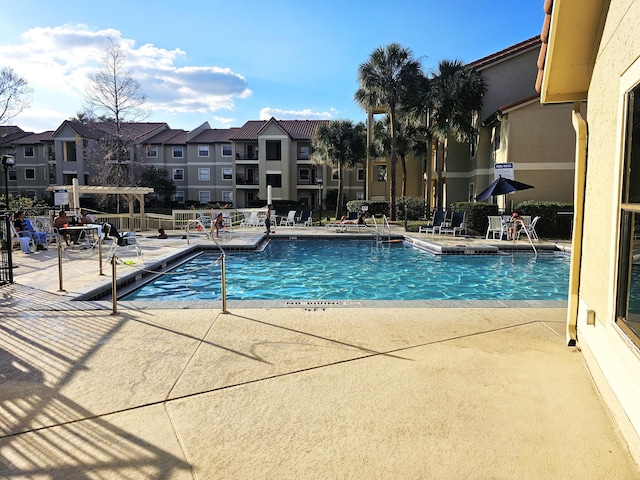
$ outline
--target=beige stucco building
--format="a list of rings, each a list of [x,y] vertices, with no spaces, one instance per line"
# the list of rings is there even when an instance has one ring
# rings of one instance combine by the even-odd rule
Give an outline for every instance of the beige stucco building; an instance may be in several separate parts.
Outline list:
[[[542,36],[544,44],[537,83],[543,104],[566,103],[574,105],[571,121],[575,132],[576,167],[575,186],[575,215],[567,325],[567,341],[571,344],[578,343],[630,444],[638,452],[640,425],[640,295],[639,256],[640,218],[640,65],[639,0],[548,0],[543,3],[547,14]],[[586,100],[590,109],[585,117],[580,106]]]

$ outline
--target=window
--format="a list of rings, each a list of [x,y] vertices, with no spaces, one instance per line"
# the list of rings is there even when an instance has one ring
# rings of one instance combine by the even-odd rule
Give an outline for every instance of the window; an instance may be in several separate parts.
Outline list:
[[[26,190],[25,192],[25,196],[32,199],[37,199],[36,192],[35,190]]]
[[[307,168],[303,169],[300,169],[299,172],[299,180],[302,182],[308,182],[310,178],[310,170]]]
[[[225,180],[231,180],[233,177],[233,172],[232,168],[222,168],[222,178]]]
[[[198,171],[198,180],[203,181],[209,181],[210,179],[210,169],[208,168],[199,168]]]
[[[199,191],[199,200],[201,204],[205,204],[209,203],[211,198],[210,193],[209,191]]]
[[[281,188],[282,184],[281,179],[281,174],[267,174],[266,177],[266,181],[267,185],[278,188]]]
[[[222,156],[232,156],[232,146],[229,144],[223,144],[222,147]]]
[[[25,171],[25,179],[28,180],[35,180],[36,176],[36,173],[34,168],[26,168]]]
[[[622,185],[620,220],[620,231],[618,265],[618,276],[616,298],[616,322],[636,345],[640,347],[640,265],[634,264],[633,252],[640,248],[640,134],[638,128],[640,124],[640,85],[636,85],[627,96],[627,128]]]
[[[501,147],[501,127],[502,126],[498,125],[497,126],[493,128],[492,137],[492,152],[494,155],[494,160],[495,158],[495,154]]]
[[[357,180],[360,181],[364,181],[365,179],[365,170],[361,168],[357,169]]]
[[[308,159],[310,155],[310,146],[308,145],[300,145],[298,151],[298,158],[301,159]]]
[[[153,158],[158,156],[158,150],[156,145],[147,145],[146,148],[146,156],[150,158]]]
[[[179,181],[184,180],[184,169],[174,169],[173,172],[173,180],[175,180]]]
[[[386,182],[387,178],[387,166],[385,165],[378,165],[377,168],[377,181],[381,181]]]
[[[24,157],[34,157],[35,155],[34,147],[32,146],[25,146],[24,149]]]
[[[173,158],[183,158],[183,147],[181,146],[173,146],[172,149],[172,154]]]
[[[9,180],[12,181],[16,181],[17,179],[17,173],[15,169],[10,169],[8,170],[9,176]]]
[[[277,161],[281,160],[281,141],[267,140],[266,143],[266,160],[277,160]]]
[[[356,192],[356,199],[359,200],[364,200],[364,192]]]
[[[475,185],[474,183],[470,183],[469,186],[468,196],[468,200],[471,204],[474,201],[475,197]]]
[[[222,201],[226,203],[229,203],[233,201],[232,191],[223,191],[222,194]]]
[[[174,201],[178,203],[179,204],[184,204],[184,192],[182,191],[176,191],[174,195]]]
[[[339,180],[339,173],[337,169],[333,169],[332,172],[332,180],[336,180],[335,181]]]
[[[207,145],[199,145],[198,148],[198,157],[209,157],[209,146]]]

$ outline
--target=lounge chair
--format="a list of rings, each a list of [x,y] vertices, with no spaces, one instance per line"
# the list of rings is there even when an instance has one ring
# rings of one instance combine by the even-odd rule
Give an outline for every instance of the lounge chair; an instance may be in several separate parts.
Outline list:
[[[454,236],[458,233],[462,234],[463,231],[466,232],[465,219],[465,212],[453,212],[451,221],[450,225],[441,226],[439,230],[439,234],[445,233],[452,233]]]
[[[312,212],[309,210],[303,210],[300,217],[296,221],[296,225],[311,226],[312,224]]]
[[[128,249],[133,249],[136,253],[136,257],[139,257],[143,259],[143,253],[140,246],[138,242],[138,238],[135,231],[134,230],[122,233],[121,236],[121,245],[114,239],[111,247],[108,253],[108,258],[116,255],[119,250]]]
[[[290,210],[287,216],[285,217],[281,217],[279,226],[291,226],[295,225],[295,219],[297,211],[295,210]]]
[[[523,226],[518,230],[516,236],[516,240],[519,240],[520,235],[524,233],[524,235],[529,237],[533,241],[538,241],[539,239],[537,233],[535,229],[537,222],[540,220],[541,216],[537,216],[528,224],[523,221]]]
[[[503,235],[507,235],[508,231],[508,225],[503,222],[503,217],[499,216],[488,216],[488,226],[485,240],[486,238],[488,241],[490,234],[495,241],[497,235],[497,240],[501,240]]]
[[[435,211],[433,217],[431,224],[425,225],[419,227],[419,233],[430,233],[434,234],[440,230],[443,225],[445,221],[446,215],[446,211]]]
[[[37,247],[35,241],[31,235],[27,232],[18,232],[15,228],[13,222],[9,222],[11,230],[11,245],[19,244],[23,253],[32,253],[36,251]]]

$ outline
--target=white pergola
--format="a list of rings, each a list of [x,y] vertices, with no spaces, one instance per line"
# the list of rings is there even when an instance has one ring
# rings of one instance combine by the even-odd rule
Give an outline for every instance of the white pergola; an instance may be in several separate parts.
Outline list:
[[[80,208],[79,198],[83,195],[119,195],[124,196],[127,200],[129,208],[129,216],[133,219],[134,213],[134,200],[138,200],[140,207],[140,222],[143,229],[145,224],[144,200],[144,195],[154,193],[154,189],[149,187],[127,187],[99,186],[79,185],[77,179],[73,179],[72,185],[64,186],[51,186],[46,189],[52,191],[68,190],[69,194],[69,207],[77,213]]]

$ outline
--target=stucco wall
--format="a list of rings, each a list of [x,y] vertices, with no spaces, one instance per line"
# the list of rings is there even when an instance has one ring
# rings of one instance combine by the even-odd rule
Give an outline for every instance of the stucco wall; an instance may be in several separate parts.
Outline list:
[[[640,16],[640,2],[633,0],[612,1],[600,45],[589,91],[587,120],[589,130],[587,179],[585,203],[582,267],[580,286],[580,297],[595,313],[599,321],[613,320],[614,314],[615,271],[620,193],[619,180],[621,165],[622,117],[619,111],[619,98],[625,93],[620,90],[621,77],[640,54],[640,37],[637,33],[637,20]]]

